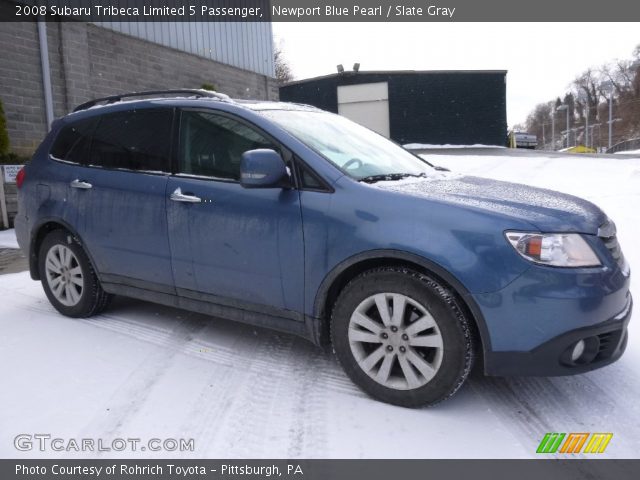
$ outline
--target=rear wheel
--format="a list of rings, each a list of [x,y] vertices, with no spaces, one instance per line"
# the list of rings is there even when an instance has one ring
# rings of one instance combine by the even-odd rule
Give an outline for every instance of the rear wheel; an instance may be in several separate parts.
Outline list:
[[[473,354],[473,345],[471,329],[455,297],[450,291],[428,276],[405,268],[383,268],[365,272],[350,282],[341,293],[334,307],[331,324],[331,337],[335,352],[346,373],[361,388],[373,397],[388,403],[409,407],[435,404],[453,395],[461,386],[471,370]]]
[[[69,233],[63,230],[54,230],[46,236],[41,245],[39,253],[39,269],[41,281],[46,295],[53,306],[62,314],[72,317],[87,317],[98,313],[108,306],[111,295],[107,294],[102,288],[85,251],[76,239]]]

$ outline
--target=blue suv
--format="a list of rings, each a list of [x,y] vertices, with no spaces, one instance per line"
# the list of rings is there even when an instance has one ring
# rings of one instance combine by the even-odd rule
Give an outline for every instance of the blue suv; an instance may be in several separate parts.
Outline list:
[[[121,95],[88,102],[55,123],[33,158],[19,174],[19,213],[15,223],[18,242],[28,255],[32,279],[41,281],[48,299],[59,312],[70,317],[86,317],[102,311],[113,295],[122,295],[292,333],[320,345],[331,345],[347,375],[375,399],[403,406],[431,405],[451,396],[462,385],[477,359],[487,375],[564,375],[584,372],[615,362],[625,350],[632,302],[629,290],[630,271],[616,239],[616,226],[598,207],[580,198],[532,187],[455,174],[436,167],[373,132],[342,117],[307,106],[270,102],[234,100],[219,94],[194,89]]]

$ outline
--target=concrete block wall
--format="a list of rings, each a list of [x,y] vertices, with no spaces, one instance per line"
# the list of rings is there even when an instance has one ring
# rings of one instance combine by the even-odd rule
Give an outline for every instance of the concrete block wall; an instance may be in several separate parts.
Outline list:
[[[46,124],[42,83],[42,73],[40,61],[37,27],[34,22],[17,23],[3,22],[0,31],[0,99],[2,100],[7,121],[11,146],[16,153],[29,154],[35,149],[44,136]]]
[[[275,79],[259,74],[237,68],[82,22],[48,22],[47,35],[55,117],[66,114],[79,104],[94,98],[123,92],[172,88],[198,88],[204,83],[214,84],[218,90],[233,97],[278,100],[278,87]],[[31,155],[47,131],[37,26],[35,22],[5,23],[0,30],[0,96],[4,105],[12,151],[24,155]]]

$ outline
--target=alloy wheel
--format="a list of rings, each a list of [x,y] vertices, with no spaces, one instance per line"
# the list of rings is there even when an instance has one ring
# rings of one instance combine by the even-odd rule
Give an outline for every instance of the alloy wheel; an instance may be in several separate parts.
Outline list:
[[[443,350],[442,336],[434,319],[427,309],[406,295],[395,293],[378,293],[367,298],[359,304],[351,316],[349,324],[348,337],[351,350],[360,368],[370,377],[378,383],[386,387],[398,390],[410,390],[419,388],[427,384],[437,373],[442,362]]]
[[[59,302],[65,306],[72,307],[78,304],[81,298],[84,287],[84,280],[82,270],[77,258],[70,248],[64,245],[56,244],[51,247],[47,253],[45,263],[46,279],[53,295]]]

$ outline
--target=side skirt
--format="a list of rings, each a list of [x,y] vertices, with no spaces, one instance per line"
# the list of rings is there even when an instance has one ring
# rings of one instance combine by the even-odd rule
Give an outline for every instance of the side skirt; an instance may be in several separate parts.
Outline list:
[[[156,303],[234,321],[296,335],[317,344],[315,336],[315,328],[316,320],[290,311],[283,311],[281,315],[272,312],[266,313],[237,306],[224,305],[203,299],[199,299],[146,289],[134,286],[102,281],[103,290],[109,293]],[[191,296],[201,295],[191,291]],[[297,316],[301,318],[293,318]]]

